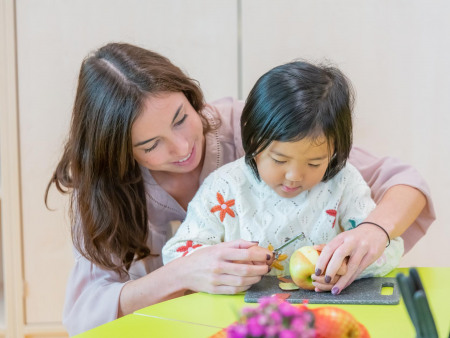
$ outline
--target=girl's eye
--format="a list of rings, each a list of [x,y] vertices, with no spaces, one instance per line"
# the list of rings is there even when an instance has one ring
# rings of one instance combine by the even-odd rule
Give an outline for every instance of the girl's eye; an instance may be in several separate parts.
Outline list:
[[[144,152],[147,153],[155,149],[159,142],[160,141],[156,141],[150,148],[144,149]]]
[[[271,159],[277,164],[283,164],[287,162],[285,161],[280,161],[273,158]]]
[[[310,167],[316,168],[320,166],[320,164],[309,164]]]
[[[185,114],[182,119],[174,124],[174,126],[178,126],[182,124],[183,124],[186,119],[188,115],[186,114]]]

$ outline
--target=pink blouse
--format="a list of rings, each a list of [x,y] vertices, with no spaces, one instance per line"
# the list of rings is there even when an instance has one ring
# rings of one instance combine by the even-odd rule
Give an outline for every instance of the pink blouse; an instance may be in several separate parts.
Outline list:
[[[74,249],[75,263],[68,281],[63,318],[63,323],[71,336],[113,320],[117,318],[119,296],[122,288],[127,281],[137,279],[162,266],[161,254],[157,257],[148,257],[132,264],[128,276],[121,276],[117,273],[100,268],[83,257]],[[389,188],[395,185],[404,184],[412,186],[423,192],[427,199],[427,206],[416,220],[403,235],[406,252],[423,236],[435,218],[434,211],[429,189],[425,181],[415,169],[389,157],[378,158],[355,146],[350,153],[350,161],[360,172],[371,188],[374,200],[378,202]],[[204,112],[209,120],[213,123],[220,120],[220,127],[206,136],[206,152],[200,182],[215,169],[244,155],[241,142],[240,125],[240,117],[244,102],[225,97],[206,106]],[[172,236],[171,221],[182,221],[186,215],[186,211],[164,190],[155,181],[148,170],[141,167],[146,191],[150,234],[148,243],[153,253],[161,253],[163,245]]]

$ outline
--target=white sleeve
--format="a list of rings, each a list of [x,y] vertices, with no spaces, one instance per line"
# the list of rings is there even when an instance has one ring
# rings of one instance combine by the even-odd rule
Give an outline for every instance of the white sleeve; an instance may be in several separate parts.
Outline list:
[[[163,263],[166,264],[174,259],[184,256],[190,253],[195,249],[219,243],[224,241],[225,231],[224,225],[220,219],[220,210],[213,212],[211,208],[220,207],[217,194],[219,193],[226,201],[229,194],[229,184],[224,184],[219,189],[217,181],[220,181],[219,169],[208,176],[203,183],[191,202],[189,204],[186,218],[180,226],[174,236],[167,242],[162,251],[163,259]]]
[[[101,269],[82,256],[78,251],[74,250],[75,260],[75,265],[72,270],[67,285],[65,302],[63,314],[63,323],[70,336],[76,335],[93,328],[113,320],[117,318],[120,292],[125,283],[129,280],[128,276],[121,277],[118,273],[108,270]]]
[[[404,243],[402,237],[397,237],[392,239],[389,246],[385,249],[383,254],[373,263],[366,268],[358,277],[357,279],[369,277],[380,277],[384,276],[390,272],[398,266],[404,251]]]

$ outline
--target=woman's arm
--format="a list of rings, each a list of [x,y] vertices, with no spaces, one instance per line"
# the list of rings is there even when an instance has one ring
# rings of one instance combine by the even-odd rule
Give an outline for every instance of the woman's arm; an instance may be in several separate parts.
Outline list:
[[[374,199],[378,204],[365,220],[376,223],[385,228],[391,238],[402,235],[405,242],[405,253],[420,238],[435,219],[434,212],[428,188],[421,176],[412,167],[407,166],[392,158],[377,158],[357,148],[352,150],[351,163],[355,165],[371,188]],[[349,257],[347,273],[338,280],[336,287],[338,292],[345,288],[368,266],[378,259],[384,251],[387,241],[386,234],[376,226],[369,224],[364,224],[356,228],[340,234],[327,244],[322,253],[316,266],[316,275],[325,271],[326,275],[333,277],[345,258]]]
[[[338,293],[352,283],[365,269],[379,258],[384,252],[387,242],[387,236],[382,230],[371,224],[363,224],[352,230],[346,231],[340,234],[327,244],[320,256],[316,268],[325,270],[325,274],[333,278],[340,267],[345,257],[349,257],[347,269],[347,273],[340,277],[339,281],[335,284],[336,289],[334,293]],[[402,234],[407,227],[418,217],[425,205],[426,200],[422,193],[412,187],[399,185],[388,190],[383,198],[377,206],[366,219],[366,220],[383,226],[389,234],[391,238],[397,237]],[[328,266],[325,264],[329,260]]]
[[[405,246],[405,253],[409,251],[415,244],[426,232],[435,219],[435,214],[430,191],[426,182],[417,170],[411,166],[405,164],[397,159],[390,157],[378,158],[360,148],[354,147],[350,154],[349,162],[356,167],[370,187],[373,199],[377,205],[381,207],[376,209],[370,217],[375,217],[378,222],[385,218],[390,223],[385,225],[390,229],[391,237],[395,237],[400,234],[404,240]],[[394,187],[397,187],[394,192],[386,193]],[[396,186],[406,186],[402,188]]]
[[[233,261],[242,261],[267,262],[268,249],[257,247],[257,243],[249,242],[242,240],[234,240],[195,250],[191,254],[174,260],[166,265],[139,279],[126,283],[120,295],[119,308],[119,316],[125,315],[147,306],[172,298],[183,295],[186,290],[200,291],[217,294],[234,294],[246,290],[255,283],[259,282],[262,276],[267,273],[269,268],[267,264],[258,265],[233,263]]]
[[[125,283],[129,280],[129,276],[121,276],[115,272],[102,269],[93,264],[81,255],[78,251],[74,250],[75,262],[67,283],[63,316],[63,323],[70,336],[76,335],[117,318],[117,311],[120,291]]]
[[[255,243],[242,240],[237,240],[223,243],[224,238],[234,238],[227,235],[226,229],[234,229],[239,228],[238,217],[231,208],[234,204],[224,209],[227,202],[236,196],[229,189],[237,185],[227,181],[227,176],[222,168],[208,175],[193,199],[189,204],[186,217],[174,236],[166,243],[162,250],[162,257],[165,265],[157,270],[138,280],[127,283],[123,288],[120,298],[120,310],[119,315],[130,313],[142,307],[181,295],[187,290],[224,294],[234,294],[248,289],[252,284],[257,283],[269,268],[268,263],[272,257],[272,252],[265,248],[260,247]],[[227,170],[231,170],[240,164],[236,162],[226,165]],[[229,183],[224,185],[224,180]]]
[[[121,276],[117,273],[99,268],[76,252],[76,261],[68,282],[63,317],[63,323],[71,337],[125,315],[132,313],[137,310],[184,294],[185,290],[202,291],[211,293],[232,294],[246,290],[253,284],[259,281],[264,274],[268,272],[268,265],[237,264],[230,261],[250,261],[267,262],[267,249],[259,247],[254,243],[240,240],[223,243],[197,250],[188,256],[177,259],[170,263],[135,280],[130,280],[129,276]],[[146,270],[146,265],[139,261],[133,264],[142,264],[137,270]]]
[[[424,209],[427,203],[427,200],[424,194],[419,190],[413,187],[406,185],[396,185],[388,189],[376,207],[367,218],[366,221],[374,222],[382,226],[388,233],[391,239],[402,235],[408,228],[417,219]]]

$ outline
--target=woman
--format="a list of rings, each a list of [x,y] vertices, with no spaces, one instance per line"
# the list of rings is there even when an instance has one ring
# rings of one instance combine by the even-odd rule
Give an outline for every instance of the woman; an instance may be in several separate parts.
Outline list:
[[[54,183],[60,192],[72,192],[72,232],[76,261],[68,283],[63,322],[71,335],[79,333],[146,306],[184,294],[188,290],[228,294],[246,290],[268,271],[272,253],[254,243],[241,240],[220,244],[200,250],[162,266],[161,248],[174,232],[171,225],[184,219],[187,206],[205,177],[215,169],[243,155],[239,122],[243,103],[228,98],[206,105],[197,82],[188,78],[167,59],[155,53],[128,44],[107,44],[82,62],[69,135],[62,157],[46,190]],[[391,238],[403,234],[406,251],[422,236],[433,220],[433,212],[426,184],[414,170],[391,159],[378,159],[355,147],[350,156],[350,162],[356,166],[371,187],[377,206],[366,220],[381,225]],[[348,272],[340,278],[336,286],[342,289],[352,281],[358,273],[380,256],[386,244],[386,234],[376,226],[365,224],[355,229],[341,234],[326,246],[317,265],[317,275],[324,274],[331,279],[348,255]],[[251,260],[254,264],[242,264]]]

